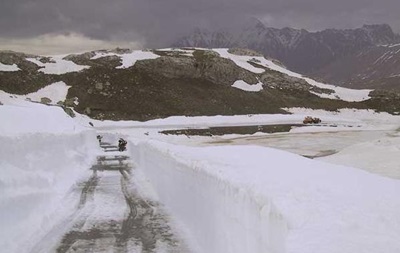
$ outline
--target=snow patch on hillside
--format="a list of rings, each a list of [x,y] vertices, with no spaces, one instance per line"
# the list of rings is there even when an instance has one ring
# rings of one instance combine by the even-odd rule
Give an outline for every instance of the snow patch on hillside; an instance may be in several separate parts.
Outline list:
[[[10,94],[6,92],[0,90],[0,100],[3,104],[16,105],[20,106],[25,105],[29,107],[34,106],[30,103],[26,103],[23,101],[28,101],[41,102],[41,98],[48,98],[52,101],[48,104],[56,105],[58,101],[65,101],[68,93],[68,90],[71,86],[66,85],[64,82],[60,81],[49,85],[43,88],[42,88],[35,92],[24,95],[18,95]]]
[[[254,92],[258,92],[262,90],[263,90],[263,88],[262,83],[253,84],[249,84],[242,80],[238,80],[237,82],[236,80],[234,84],[231,86],[244,91]]]
[[[148,51],[133,51],[132,53],[126,54],[121,55],[122,63],[122,65],[115,68],[122,69],[128,68],[134,65],[138,60],[155,59],[160,57],[160,56]]]
[[[64,101],[66,98],[68,93],[68,89],[72,86],[67,86],[64,82],[60,81],[49,85],[45,87],[40,89],[36,92],[27,94],[27,95],[22,96],[20,97],[25,97],[30,99],[33,101],[41,102],[41,98],[47,97],[52,101],[51,104],[55,104],[60,101]]]
[[[52,74],[59,75],[73,72],[77,72],[90,68],[90,66],[86,66],[78,65],[71,61],[66,60],[62,59],[66,56],[62,55],[58,56],[54,56],[50,57],[50,60],[54,62],[47,63],[43,63],[36,58],[29,58],[25,59],[37,65],[42,68],[37,71],[42,72],[45,74]]]
[[[143,51],[135,50],[137,51],[133,51],[130,53],[120,54],[109,52],[96,52],[95,56],[92,57],[91,60],[98,59],[103,57],[112,56],[116,56],[120,57],[122,61],[121,65],[116,67],[116,69],[124,69],[132,67],[136,62],[140,60],[153,59],[160,57],[161,56],[157,55],[150,51]]]
[[[242,68],[243,68],[252,72],[255,73],[261,74],[262,73],[266,71],[262,68],[259,68],[255,67],[249,63],[250,60],[254,58],[259,59],[266,59],[262,57],[238,56],[240,55],[238,55],[231,54],[227,51],[230,49],[213,49],[213,51],[217,52],[220,56],[224,58],[229,59],[235,62],[235,64]]]
[[[288,75],[294,77],[303,79],[313,86],[324,89],[330,89],[335,92],[330,94],[322,93],[318,93],[310,91],[312,93],[323,98],[338,99],[351,102],[355,102],[364,101],[370,99],[369,94],[372,90],[369,89],[357,90],[339,87],[332,85],[321,83],[291,71],[281,66],[274,63],[273,61],[265,59],[264,57],[246,56],[242,56],[231,54],[227,51],[230,49],[213,49],[213,51],[219,53],[221,57],[229,59],[235,62],[238,66],[250,71],[254,73],[261,74],[266,70],[261,67],[268,68]],[[250,62],[260,65],[260,68],[253,66]]]
[[[16,64],[8,65],[4,64],[0,62],[0,71],[7,72],[11,72],[18,71],[20,70]]]

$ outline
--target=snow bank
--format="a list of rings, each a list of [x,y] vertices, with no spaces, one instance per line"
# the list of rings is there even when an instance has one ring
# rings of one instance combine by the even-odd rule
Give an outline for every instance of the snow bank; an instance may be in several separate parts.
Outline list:
[[[96,147],[95,135],[91,132],[83,132],[78,134],[54,135],[33,134],[18,138],[6,136],[0,136],[0,166],[1,170],[0,181],[0,218],[2,226],[0,233],[0,248],[6,252],[28,252],[26,248],[33,247],[32,243],[38,241],[55,224],[67,215],[71,203],[62,202],[73,185],[85,175],[93,160]]]
[[[0,71],[7,72],[11,72],[18,71],[20,70],[16,64],[8,65],[6,65],[0,62]]]
[[[193,237],[197,239],[201,252],[288,252],[293,253],[316,252],[330,253],[379,252],[391,253],[399,251],[400,219],[400,182],[371,174],[353,168],[327,164],[285,152],[272,149],[252,146],[234,146],[197,148],[170,145],[158,142],[138,143],[132,152],[134,159],[154,186],[162,203],[191,231]]]
[[[76,124],[74,120],[65,113],[60,107],[54,106],[48,106],[30,103],[32,107],[28,107],[8,105],[4,105],[0,106],[0,119],[2,119],[0,126],[0,135],[5,136],[18,136],[35,133],[52,134],[62,134],[71,133],[69,134],[78,133],[88,128],[86,128],[80,125]]]
[[[18,106],[4,105],[0,107],[0,196],[0,221],[1,225],[0,236],[0,248],[5,252],[28,252],[34,242],[38,241],[56,224],[66,216],[72,207],[77,203],[63,200],[71,188],[81,177],[87,173],[89,167],[98,151],[98,144],[94,132],[78,125],[59,108],[30,103],[30,108],[27,101]]]

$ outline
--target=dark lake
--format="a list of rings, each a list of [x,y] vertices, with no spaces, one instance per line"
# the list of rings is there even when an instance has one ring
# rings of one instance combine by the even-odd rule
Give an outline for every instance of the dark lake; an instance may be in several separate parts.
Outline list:
[[[294,127],[307,126],[303,124],[278,124],[276,125],[266,125],[244,126],[232,126],[214,127],[199,129],[189,129],[169,130],[161,131],[160,133],[168,135],[170,134],[174,135],[207,136],[233,134],[238,134],[242,135],[247,134],[253,134],[257,132],[270,133],[284,132],[288,132]]]

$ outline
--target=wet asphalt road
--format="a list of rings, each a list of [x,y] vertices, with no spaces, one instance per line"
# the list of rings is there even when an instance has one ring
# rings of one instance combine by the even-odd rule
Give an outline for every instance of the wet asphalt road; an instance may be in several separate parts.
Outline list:
[[[168,217],[159,204],[143,198],[136,189],[132,180],[134,173],[134,169],[130,162],[130,157],[121,154],[116,146],[101,142],[101,146],[105,151],[104,155],[97,158],[97,163],[90,168],[93,172],[90,178],[85,182],[80,183],[77,188],[80,192],[79,203],[75,212],[68,218],[70,227],[53,249],[56,253],[99,252],[113,252],[117,253],[140,252],[148,253],[153,252],[190,252],[187,247],[174,233],[169,224]],[[43,252],[43,245],[52,238],[50,232],[33,252]]]

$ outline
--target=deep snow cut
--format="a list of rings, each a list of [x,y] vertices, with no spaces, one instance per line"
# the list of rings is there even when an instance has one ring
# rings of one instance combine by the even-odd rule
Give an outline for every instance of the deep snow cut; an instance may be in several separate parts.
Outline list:
[[[0,233],[0,248],[5,252],[27,252],[56,224],[69,215],[69,211],[77,205],[76,200],[66,200],[69,190],[87,173],[87,169],[92,162],[98,150],[98,143],[95,137],[95,132],[78,124],[58,107],[42,105],[10,98],[9,104],[0,106],[0,167],[1,171],[0,178],[0,222],[2,226]]]
[[[400,243],[397,239],[400,234],[400,198],[400,181],[378,176],[353,168],[329,164],[308,159],[282,151],[254,146],[231,146],[198,148],[178,146],[153,141],[139,144],[133,151],[133,156],[156,190],[160,199],[174,215],[186,225],[197,240],[202,252],[289,252],[293,253],[316,252],[336,253],[371,252],[395,252],[400,248]]]

